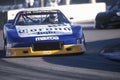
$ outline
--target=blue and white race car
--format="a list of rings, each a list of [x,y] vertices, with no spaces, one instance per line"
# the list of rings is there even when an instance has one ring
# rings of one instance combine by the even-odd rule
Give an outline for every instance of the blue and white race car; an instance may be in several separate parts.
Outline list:
[[[84,53],[86,49],[85,46],[85,40],[83,32],[81,26],[73,25],[70,22],[60,10],[22,10],[17,13],[15,18],[13,20],[9,20],[4,26],[3,35],[4,33],[4,40],[5,56],[8,57],[17,57],[36,56],[43,56],[47,55],[70,54],[74,54],[78,53],[79,54]]]

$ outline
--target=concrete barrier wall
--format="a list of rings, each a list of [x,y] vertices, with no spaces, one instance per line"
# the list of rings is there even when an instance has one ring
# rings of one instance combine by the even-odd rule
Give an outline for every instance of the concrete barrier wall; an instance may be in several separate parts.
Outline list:
[[[66,5],[53,7],[49,7],[35,8],[36,10],[43,9],[43,8],[46,9],[60,9],[67,17],[68,18],[72,17],[75,19],[72,20],[73,22],[84,21],[94,20],[96,15],[97,15],[97,13],[104,11],[106,11],[106,4],[104,3],[87,3],[89,4],[84,4],[70,5]],[[23,9],[19,9],[17,10],[12,10],[8,11],[8,20],[11,19],[13,19],[18,11],[25,10]]]
[[[64,13],[68,18],[73,17],[73,19],[74,17],[73,22],[82,21],[89,21],[94,20],[97,14],[97,13],[101,12],[106,11],[106,7],[105,3],[98,3],[94,4],[88,3],[90,4],[81,4],[75,5],[61,6],[57,7],[64,12]]]

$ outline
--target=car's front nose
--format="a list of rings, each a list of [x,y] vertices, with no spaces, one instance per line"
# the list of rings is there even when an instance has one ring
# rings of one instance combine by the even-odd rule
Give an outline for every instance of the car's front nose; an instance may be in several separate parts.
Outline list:
[[[61,36],[63,37],[59,37],[59,40],[46,40],[34,42],[35,41],[31,42],[28,42],[30,41],[26,42],[12,43],[10,43],[14,45],[13,46],[9,48],[8,48],[7,52],[8,51],[10,57],[15,57],[19,56],[17,57],[24,56],[38,56],[51,55],[66,54],[73,54],[78,53],[80,54],[84,52],[85,51],[85,47],[84,44],[81,43],[81,39],[77,39],[72,36],[65,36],[67,37]]]
[[[8,32],[9,34],[8,33],[9,42],[12,46],[7,48],[8,57],[13,57],[30,56],[39,56],[50,55],[67,54],[83,53],[85,51],[85,47],[83,43],[82,45],[82,32],[80,27],[78,28],[73,28],[75,29],[70,28],[70,25],[68,29],[68,25],[64,26],[66,27],[60,28],[53,27],[51,32],[53,32],[49,34],[43,31],[49,31],[47,30],[51,28],[49,27],[47,27],[42,30],[42,33],[35,33],[39,31],[37,30],[41,30],[41,27],[37,26],[38,27],[36,31],[35,29],[34,31],[33,26],[30,30],[29,28],[29,32],[24,31],[27,29],[24,30],[24,28],[18,27],[19,29],[17,31],[16,30],[14,35],[12,32]],[[54,32],[56,33],[53,33]]]
[[[24,48],[25,47],[21,48],[14,48],[8,49],[9,53],[10,53],[9,57],[15,57],[28,56],[39,56],[52,55],[65,54],[73,54],[77,53],[82,54],[80,53],[84,52],[82,48],[82,45],[63,45],[61,49],[56,49],[58,50],[54,49],[56,50],[35,50],[31,47],[26,48],[28,47]],[[51,47],[50,45],[49,47]]]

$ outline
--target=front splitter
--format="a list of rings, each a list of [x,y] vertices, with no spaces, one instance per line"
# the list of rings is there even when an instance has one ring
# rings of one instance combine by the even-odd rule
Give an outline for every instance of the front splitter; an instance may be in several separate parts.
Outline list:
[[[62,49],[60,50],[45,50],[33,51],[32,47],[17,48],[11,48],[7,49],[7,51],[6,56],[9,57],[22,57],[37,56],[42,56],[53,55],[68,54],[73,54],[77,53],[82,54],[84,51],[85,53],[84,45],[64,45]]]

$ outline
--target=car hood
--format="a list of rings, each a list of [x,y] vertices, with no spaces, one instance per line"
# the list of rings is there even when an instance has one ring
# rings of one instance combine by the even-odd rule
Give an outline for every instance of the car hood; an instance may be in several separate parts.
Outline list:
[[[19,37],[27,37],[42,36],[50,36],[54,35],[52,36],[57,35],[72,35],[73,33],[72,29],[70,25],[71,24],[49,24],[47,25],[23,25],[25,26],[21,25],[17,25],[16,28],[17,32]]]

